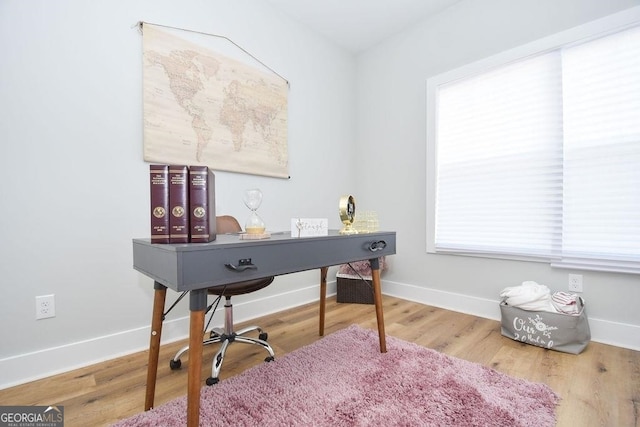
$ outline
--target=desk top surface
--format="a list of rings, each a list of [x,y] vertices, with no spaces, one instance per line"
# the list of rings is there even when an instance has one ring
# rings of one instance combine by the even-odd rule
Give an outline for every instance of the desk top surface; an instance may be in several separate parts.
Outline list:
[[[340,234],[338,230],[329,230],[327,236],[297,237],[291,237],[290,231],[282,232],[272,232],[269,238],[261,239],[241,239],[240,235],[244,233],[237,233],[217,234],[216,240],[206,243],[196,243],[162,244],[152,243],[150,238],[137,238],[133,239],[134,244],[138,244],[151,246],[158,250],[162,250],[180,252],[199,251],[223,248],[227,248],[233,246],[259,246],[263,245],[288,244],[294,245],[312,240],[319,241],[329,239],[366,239],[373,240],[391,236],[395,236],[395,232],[387,231],[346,235]]]

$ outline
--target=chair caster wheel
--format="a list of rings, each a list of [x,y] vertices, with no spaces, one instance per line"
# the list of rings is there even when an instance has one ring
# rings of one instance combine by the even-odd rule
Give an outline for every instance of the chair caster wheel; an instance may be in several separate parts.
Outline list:
[[[265,332],[263,332],[259,334],[259,339],[265,341],[267,341],[268,337],[268,334]]]
[[[206,384],[209,386],[211,386],[218,383],[219,381],[219,379],[217,378],[209,377],[208,379],[207,377]]]
[[[169,365],[171,370],[176,370],[181,368],[181,360],[179,359],[177,360],[170,360]]]
[[[265,358],[264,361],[266,362],[270,362],[275,360],[276,359],[272,356],[269,356]]]

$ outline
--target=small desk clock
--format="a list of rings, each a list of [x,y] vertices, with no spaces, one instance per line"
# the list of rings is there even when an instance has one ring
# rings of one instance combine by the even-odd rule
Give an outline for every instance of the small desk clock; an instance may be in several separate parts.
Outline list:
[[[345,226],[338,232],[341,234],[356,234],[359,232],[352,226],[355,219],[355,201],[354,197],[350,195],[340,197],[339,208],[340,219]]]

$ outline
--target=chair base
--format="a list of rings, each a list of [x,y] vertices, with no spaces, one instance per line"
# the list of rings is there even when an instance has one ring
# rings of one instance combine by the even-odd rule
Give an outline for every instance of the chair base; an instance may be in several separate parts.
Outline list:
[[[243,328],[237,331],[233,331],[232,306],[228,297],[225,305],[225,326],[224,331],[216,328],[210,331],[209,338],[203,341],[203,345],[221,343],[221,347],[214,357],[212,365],[212,370],[211,377],[207,378],[206,384],[210,386],[219,382],[219,375],[226,352],[230,344],[237,342],[247,344],[257,345],[265,349],[269,355],[263,361],[268,362],[275,360],[275,354],[272,348],[267,342],[268,334],[257,326],[251,326]],[[183,346],[170,361],[169,365],[172,370],[180,369],[181,365],[180,357],[189,350],[189,346]],[[259,337],[257,338],[246,336],[246,334],[254,331],[258,331]]]
[[[204,345],[221,342],[221,347],[213,359],[212,372],[211,376],[206,381],[207,385],[212,385],[218,383],[218,379],[227,348],[234,342],[257,345],[265,349],[269,355],[263,361],[268,362],[275,360],[275,354],[272,348],[266,341],[268,335],[260,328],[256,326],[251,326],[230,334],[218,334],[214,331],[212,337],[203,342]],[[259,338],[244,336],[247,332],[259,331]]]

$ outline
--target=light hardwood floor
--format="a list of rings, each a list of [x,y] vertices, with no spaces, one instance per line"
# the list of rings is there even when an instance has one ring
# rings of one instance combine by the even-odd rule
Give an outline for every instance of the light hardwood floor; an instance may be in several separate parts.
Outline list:
[[[548,384],[562,399],[557,411],[559,426],[640,426],[640,352],[591,342],[581,355],[572,355],[542,349],[513,341],[501,336],[499,322],[384,296],[384,309],[387,334],[457,357],[485,365],[512,376]],[[0,405],[64,405],[66,427],[107,425],[142,411],[145,393],[147,353],[141,352],[45,379],[0,391]],[[279,356],[318,340],[318,304],[310,304],[250,321],[261,326],[269,333],[269,341]],[[184,341],[166,345],[161,348],[155,406],[186,394],[187,357],[181,370],[171,371],[167,363],[178,348],[184,345]],[[354,323],[376,330],[373,305],[337,303],[334,297],[327,300],[326,335]],[[237,374],[247,368],[263,362],[263,350],[253,346],[233,345],[225,360],[220,379]],[[203,379],[210,375],[210,362],[218,346],[208,346],[204,353]]]

